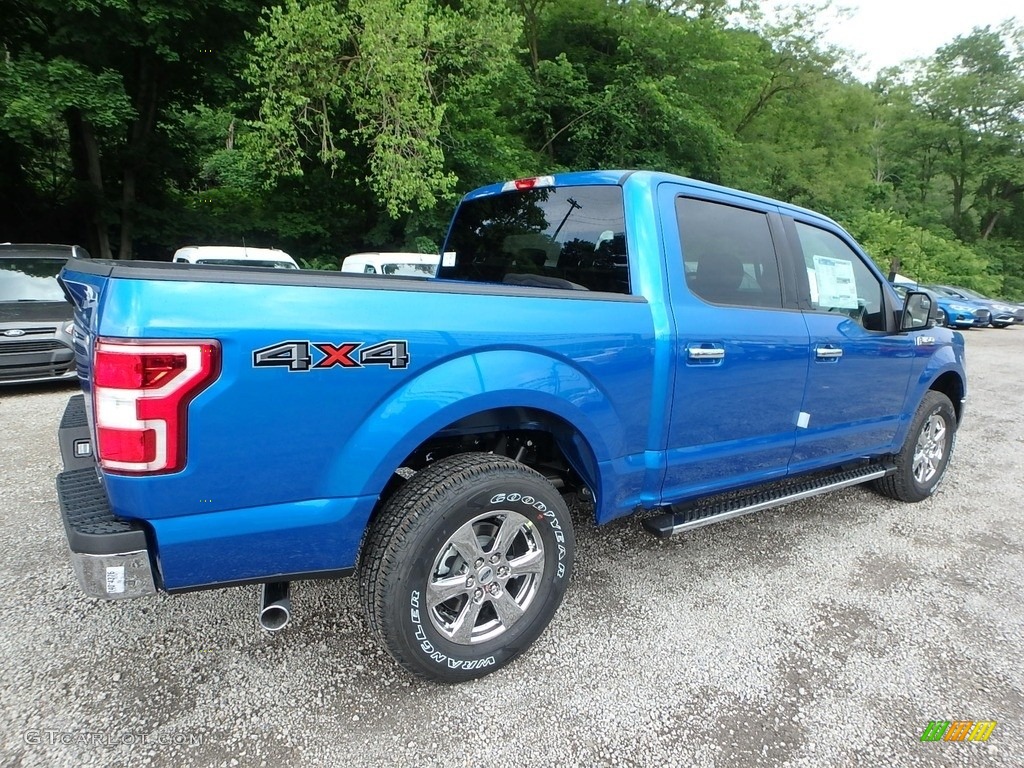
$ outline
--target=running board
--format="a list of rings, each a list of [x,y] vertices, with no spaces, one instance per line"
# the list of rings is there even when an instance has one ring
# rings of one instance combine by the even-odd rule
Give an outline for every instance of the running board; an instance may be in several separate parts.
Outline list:
[[[893,472],[895,468],[889,464],[872,463],[848,470],[799,478],[787,479],[739,492],[734,492],[708,497],[686,505],[675,505],[667,512],[642,520],[644,527],[653,535],[663,538],[718,522],[793,502],[883,477]]]

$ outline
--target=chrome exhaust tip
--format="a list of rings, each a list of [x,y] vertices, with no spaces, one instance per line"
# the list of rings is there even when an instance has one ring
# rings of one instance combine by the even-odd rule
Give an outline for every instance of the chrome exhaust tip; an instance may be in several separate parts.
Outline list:
[[[291,620],[290,582],[263,583],[261,590],[261,606],[259,616],[259,623],[266,631],[275,632],[286,627]]]

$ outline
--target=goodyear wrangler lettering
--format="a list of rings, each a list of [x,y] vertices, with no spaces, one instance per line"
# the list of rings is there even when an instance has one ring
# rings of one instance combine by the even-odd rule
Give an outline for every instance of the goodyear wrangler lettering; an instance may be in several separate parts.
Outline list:
[[[520,502],[537,510],[543,513],[548,513],[548,506],[543,502],[535,499],[531,496],[524,497],[517,493],[506,494],[504,493],[498,493],[493,496],[490,501],[491,504],[497,504],[507,502]]]
[[[420,604],[420,593],[417,589],[410,592],[410,618],[415,627],[414,637],[420,642],[420,649],[434,662],[445,665],[451,669],[459,669],[468,670],[481,669],[495,664],[496,660],[493,655],[478,659],[456,659],[437,649],[427,637],[426,631],[421,621]]]

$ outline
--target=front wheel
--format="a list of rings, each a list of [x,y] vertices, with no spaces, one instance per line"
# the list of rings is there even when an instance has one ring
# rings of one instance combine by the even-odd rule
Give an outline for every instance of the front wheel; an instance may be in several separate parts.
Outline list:
[[[951,401],[943,393],[928,390],[915,414],[903,446],[896,456],[896,471],[876,481],[874,486],[884,495],[906,502],[917,502],[929,497],[937,490],[948,465],[954,445],[957,425],[956,417]]]
[[[441,459],[417,473],[390,499],[370,529],[361,559],[360,592],[369,627],[399,664],[418,676],[447,683],[480,677],[501,668],[529,648],[546,627],[560,603],[569,579],[574,555],[574,534],[568,511],[560,494],[542,475],[508,458],[475,452]]]

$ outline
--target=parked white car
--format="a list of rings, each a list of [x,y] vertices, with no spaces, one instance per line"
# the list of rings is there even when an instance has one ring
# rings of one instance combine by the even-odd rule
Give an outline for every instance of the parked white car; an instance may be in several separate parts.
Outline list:
[[[429,277],[435,275],[439,259],[438,254],[429,254],[402,252],[365,252],[350,255],[344,259],[341,269],[342,272],[372,274]]]
[[[209,265],[230,266],[270,267],[288,269],[299,269],[298,264],[290,255],[278,249],[260,248],[241,246],[188,246],[177,249],[172,260],[177,263],[205,264]]]

